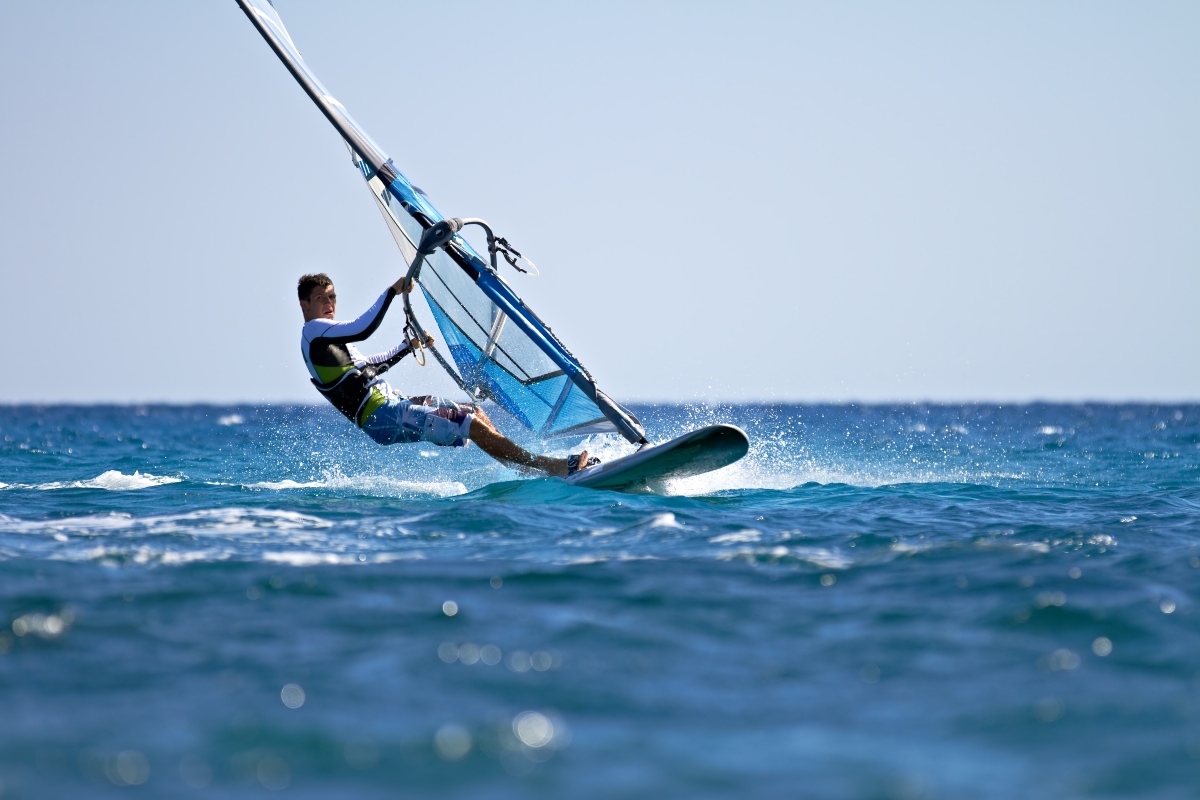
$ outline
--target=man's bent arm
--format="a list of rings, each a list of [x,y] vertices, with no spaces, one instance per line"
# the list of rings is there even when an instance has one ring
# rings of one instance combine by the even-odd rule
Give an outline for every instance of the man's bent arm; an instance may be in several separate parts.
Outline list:
[[[369,364],[386,368],[393,366],[406,356],[410,351],[410,346],[408,342],[404,342],[391,350],[383,353],[374,354],[364,357],[364,361]]]
[[[331,322],[321,330],[319,336],[335,343],[343,344],[367,339],[377,330],[397,293],[393,287],[388,287],[380,296],[370,308],[356,319],[344,322]]]

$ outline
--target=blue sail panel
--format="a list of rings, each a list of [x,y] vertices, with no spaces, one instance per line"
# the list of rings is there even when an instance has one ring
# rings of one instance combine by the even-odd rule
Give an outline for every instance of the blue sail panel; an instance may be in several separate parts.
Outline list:
[[[482,351],[435,301],[430,300],[430,307],[450,353],[460,374],[470,376],[471,380],[469,384],[477,388],[477,396],[481,395],[493,400],[526,427],[536,429],[538,416],[548,416],[548,410],[539,415],[537,406],[521,403],[521,383],[487,359],[482,358]]]
[[[454,237],[454,256],[443,248],[426,257],[418,280],[454,363],[460,384],[477,399],[491,399],[523,425],[544,437],[618,431],[594,402],[571,381],[587,373],[462,237]],[[388,162],[393,181],[385,185],[370,166],[360,162],[363,174],[394,229],[413,250],[426,225],[444,219],[431,202]]]
[[[594,422],[593,415],[591,409],[595,404],[576,386],[572,385],[571,390],[554,421],[552,434],[563,435],[573,431],[580,432],[585,428],[590,429]]]
[[[430,307],[444,338],[445,345],[461,374],[470,374],[474,385],[481,388],[480,394],[494,401],[525,426],[545,437],[608,431],[607,421],[596,416],[596,407],[562,371],[556,371],[528,384],[524,383],[493,360],[481,358],[482,352],[435,302]],[[531,402],[530,394],[538,402]]]

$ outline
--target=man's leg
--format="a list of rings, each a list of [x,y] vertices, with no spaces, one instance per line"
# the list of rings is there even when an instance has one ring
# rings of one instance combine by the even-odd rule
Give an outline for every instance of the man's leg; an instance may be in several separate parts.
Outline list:
[[[505,437],[497,430],[482,409],[476,408],[470,429],[470,438],[486,453],[501,462],[524,468],[540,470],[552,476],[563,477],[567,475],[567,460],[536,455],[531,453]],[[581,454],[580,464],[586,464],[588,457],[587,450]]]

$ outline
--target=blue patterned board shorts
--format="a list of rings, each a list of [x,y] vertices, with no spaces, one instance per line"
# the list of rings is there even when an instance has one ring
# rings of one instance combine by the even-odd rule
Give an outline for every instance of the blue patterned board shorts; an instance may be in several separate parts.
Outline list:
[[[465,446],[469,440],[470,428],[474,416],[472,408],[433,396],[405,398],[397,395],[390,395],[386,404],[377,409],[365,422],[361,428],[376,442],[383,445],[425,441],[441,446]]]

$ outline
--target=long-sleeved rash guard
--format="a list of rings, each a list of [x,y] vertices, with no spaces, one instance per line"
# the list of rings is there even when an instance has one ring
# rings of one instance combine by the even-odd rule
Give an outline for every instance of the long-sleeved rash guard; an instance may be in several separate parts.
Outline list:
[[[364,314],[351,321],[337,322],[325,319],[314,319],[306,322],[302,329],[301,349],[307,366],[317,388],[338,410],[360,427],[384,403],[391,389],[379,375],[401,360],[410,350],[407,342],[389,351],[365,357],[351,343],[368,339],[379,326],[396,294],[390,286]]]

